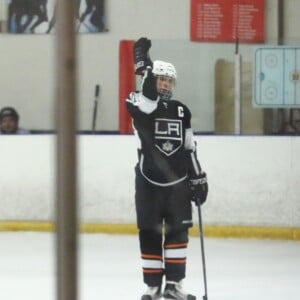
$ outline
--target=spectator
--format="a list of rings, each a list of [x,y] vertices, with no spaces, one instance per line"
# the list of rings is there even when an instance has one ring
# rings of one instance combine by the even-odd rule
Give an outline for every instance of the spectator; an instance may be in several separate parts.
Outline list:
[[[16,110],[12,107],[5,107],[1,109],[0,114],[0,134],[27,134],[30,132],[27,130],[23,129],[19,127],[19,115]]]

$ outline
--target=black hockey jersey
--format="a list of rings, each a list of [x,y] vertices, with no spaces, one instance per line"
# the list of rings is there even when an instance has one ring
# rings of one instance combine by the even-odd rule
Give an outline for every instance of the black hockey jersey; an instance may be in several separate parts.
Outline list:
[[[196,157],[195,144],[193,140],[191,126],[191,114],[186,105],[176,100],[162,100],[152,101],[144,96],[139,92],[132,92],[126,101],[127,109],[132,117],[134,130],[140,144],[138,148],[139,160],[139,167],[142,174],[148,181],[154,184],[162,186],[167,186],[175,184],[186,179],[187,177],[199,174],[201,170],[199,163]]]

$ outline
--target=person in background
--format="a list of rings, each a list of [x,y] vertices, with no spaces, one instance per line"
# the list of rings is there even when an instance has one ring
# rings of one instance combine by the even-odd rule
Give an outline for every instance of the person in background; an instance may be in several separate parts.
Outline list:
[[[30,133],[29,131],[19,127],[19,119],[20,119],[19,115],[16,110],[12,107],[5,107],[1,109],[0,114],[0,134],[26,134]]]

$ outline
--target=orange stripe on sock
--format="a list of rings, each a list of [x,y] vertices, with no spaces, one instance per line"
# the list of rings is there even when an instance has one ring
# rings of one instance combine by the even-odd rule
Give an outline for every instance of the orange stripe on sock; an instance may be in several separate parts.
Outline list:
[[[144,258],[148,259],[146,258],[151,259],[157,259],[162,260],[162,256],[158,255],[146,254],[141,254],[142,259],[143,258]]]
[[[166,264],[167,263],[176,264],[182,264],[186,263],[186,259],[165,259]]]
[[[179,244],[172,244],[164,245],[165,250],[166,249],[177,248],[182,248],[187,247],[188,244],[186,243],[183,243]]]

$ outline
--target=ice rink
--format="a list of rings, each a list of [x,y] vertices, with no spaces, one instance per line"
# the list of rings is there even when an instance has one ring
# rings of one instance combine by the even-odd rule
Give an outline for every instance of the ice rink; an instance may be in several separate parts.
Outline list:
[[[205,238],[205,243],[208,289],[208,300],[300,300],[300,241],[223,239]],[[137,236],[129,235],[81,234],[79,238],[79,299],[86,300],[100,300],[104,299],[117,300],[128,300],[139,299],[145,288],[141,279],[141,262],[139,256],[139,248]],[[0,300],[46,300],[55,299],[55,239],[53,233],[13,232],[1,232],[0,237]],[[190,241],[188,251],[187,277],[184,282],[185,290],[196,295],[201,300],[204,293],[203,284],[200,243],[199,238],[192,237]]]

